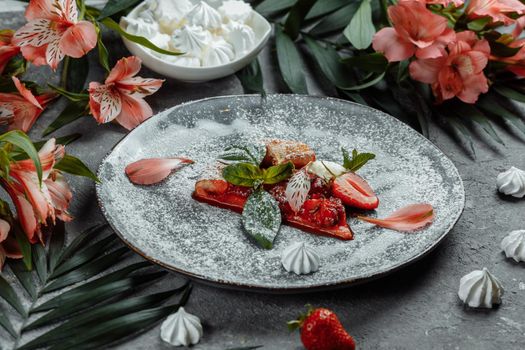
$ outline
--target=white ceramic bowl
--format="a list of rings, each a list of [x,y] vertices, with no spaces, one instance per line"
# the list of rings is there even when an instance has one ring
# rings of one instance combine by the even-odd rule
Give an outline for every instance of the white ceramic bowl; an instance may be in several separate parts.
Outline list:
[[[255,33],[257,42],[253,49],[245,55],[223,65],[207,67],[188,67],[179,65],[165,61],[154,55],[146,48],[123,37],[123,41],[128,50],[134,55],[141,58],[144,65],[151,70],[167,77],[189,82],[203,82],[224,77],[233,74],[248,65],[259,53],[263,48],[270,36],[271,32],[271,25],[265,18],[255,11],[253,11],[251,26]],[[129,13],[128,17],[135,19],[146,3],[142,2]],[[125,30],[127,26],[122,18],[119,25]]]

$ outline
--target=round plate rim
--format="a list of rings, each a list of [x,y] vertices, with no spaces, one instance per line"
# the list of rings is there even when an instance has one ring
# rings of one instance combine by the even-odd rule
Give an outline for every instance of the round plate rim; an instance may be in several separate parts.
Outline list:
[[[380,110],[353,102],[332,97],[297,94],[267,94],[267,96],[277,96],[300,97],[333,101],[357,106],[381,114],[385,117],[392,119],[438,152],[452,164],[452,169],[456,173],[461,190],[460,210],[458,210],[457,215],[451,223],[438,238],[426,249],[410,259],[384,271],[368,276],[341,280],[331,283],[325,283],[304,287],[273,287],[239,283],[223,280],[211,280],[204,276],[187,271],[165,263],[153,257],[149,256],[131,243],[125,237],[113,224],[108,216],[100,194],[101,183],[96,183],[96,193],[97,201],[106,221],[121,240],[133,251],[147,260],[168,270],[204,284],[228,289],[266,293],[285,294],[291,294],[315,292],[338,289],[373,281],[394,273],[422,259],[435,249],[448,235],[459,220],[464,210],[465,204],[465,193],[463,181],[456,166],[448,156],[438,147],[428,139],[400,120]],[[170,109],[175,110],[190,105],[212,100],[261,97],[259,94],[240,94],[236,95],[228,95],[214,96],[185,102],[166,109],[157,113],[124,136],[109,150],[100,163],[97,172],[99,178],[104,164],[108,158],[120,144],[126,141],[139,128],[156,120],[159,115]]]

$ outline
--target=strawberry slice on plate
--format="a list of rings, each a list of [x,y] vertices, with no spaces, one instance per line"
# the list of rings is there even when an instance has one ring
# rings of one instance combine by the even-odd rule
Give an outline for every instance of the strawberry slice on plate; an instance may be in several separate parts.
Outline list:
[[[362,177],[352,172],[348,172],[336,178],[332,185],[332,192],[334,196],[340,199],[346,205],[365,210],[372,210],[378,207],[380,201],[370,186]]]

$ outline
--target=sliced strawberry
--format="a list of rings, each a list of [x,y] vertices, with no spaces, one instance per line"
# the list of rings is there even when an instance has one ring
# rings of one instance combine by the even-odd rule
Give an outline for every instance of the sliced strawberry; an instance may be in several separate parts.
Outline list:
[[[342,200],[343,203],[350,206],[361,209],[370,210],[377,208],[379,204],[379,200],[370,186],[363,178],[353,172],[349,172],[336,178],[332,186],[332,192],[334,196]]]

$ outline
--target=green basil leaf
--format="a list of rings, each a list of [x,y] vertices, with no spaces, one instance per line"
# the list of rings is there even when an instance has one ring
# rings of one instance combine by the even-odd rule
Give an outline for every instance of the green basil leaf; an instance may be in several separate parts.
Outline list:
[[[341,61],[351,68],[357,68],[371,72],[378,73],[383,73],[387,69],[388,61],[383,54],[379,53],[373,53],[371,54],[349,57],[344,59]]]
[[[300,29],[305,17],[317,0],[298,0],[291,9],[284,25],[285,29],[285,32],[289,35],[292,40],[294,40],[298,37]]]
[[[102,10],[99,17],[97,18],[100,20],[118,13],[131,7],[134,6],[142,0],[109,0],[106,4],[104,8]]]
[[[286,163],[270,167],[264,170],[264,184],[275,184],[285,180],[289,178],[293,174],[294,166],[292,162],[288,162]]]
[[[0,142],[4,142],[9,143],[23,150],[33,162],[37,171],[38,179],[40,183],[42,180],[42,169],[39,156],[33,144],[27,135],[21,131],[15,130],[5,133],[0,136]]]
[[[266,95],[264,88],[264,82],[261,68],[258,60],[256,57],[249,65],[245,67],[241,70],[236,73],[237,77],[240,81],[244,91],[247,94],[256,93],[261,94],[264,98]]]
[[[96,175],[79,159],[73,156],[66,154],[63,159],[62,159],[55,165],[55,169],[57,169],[70,174],[79,176],[83,176],[89,178],[95,182],[100,183],[100,181]]]
[[[44,137],[52,133],[66,125],[74,121],[87,114],[88,108],[88,100],[83,100],[81,101],[69,101],[68,105],[64,109],[56,119],[44,130],[43,135]]]
[[[265,249],[271,249],[273,246],[273,242],[279,230],[282,221],[279,205],[272,195],[262,189],[258,189],[249,197],[244,207],[242,214],[242,223],[245,230],[249,237],[257,243],[261,247]]]
[[[281,26],[277,25],[275,29],[276,47],[278,62],[282,76],[289,89],[294,93],[299,94],[308,94],[308,91],[305,78],[303,71],[301,58],[298,50],[291,38],[281,29]]]
[[[357,11],[352,18],[349,24],[345,29],[343,33],[354,47],[361,50],[368,48],[371,45],[373,37],[376,31],[372,19],[372,15],[371,0],[362,0],[361,4]]]
[[[219,157],[220,160],[224,160],[230,163],[250,163],[259,166],[263,160],[266,154],[266,148],[265,144],[261,143],[253,143],[255,144],[239,145],[234,145],[227,147],[223,153]]]
[[[262,170],[257,166],[250,163],[239,163],[230,165],[224,168],[222,174],[225,180],[232,184],[239,186],[249,187],[253,187],[259,183],[262,182],[264,174]]]
[[[108,28],[117,32],[122,36],[127,39],[140,45],[162,54],[176,56],[184,54],[184,52],[174,51],[170,51],[160,48],[155,45],[150,41],[144,37],[140,36],[133,35],[128,33],[120,27],[120,25],[110,18],[107,17],[99,21],[103,24]]]
[[[369,161],[375,158],[375,154],[371,153],[358,153],[358,151],[354,149],[352,153],[352,158],[346,149],[342,147],[343,159],[343,166],[350,171],[355,172],[361,168]]]

